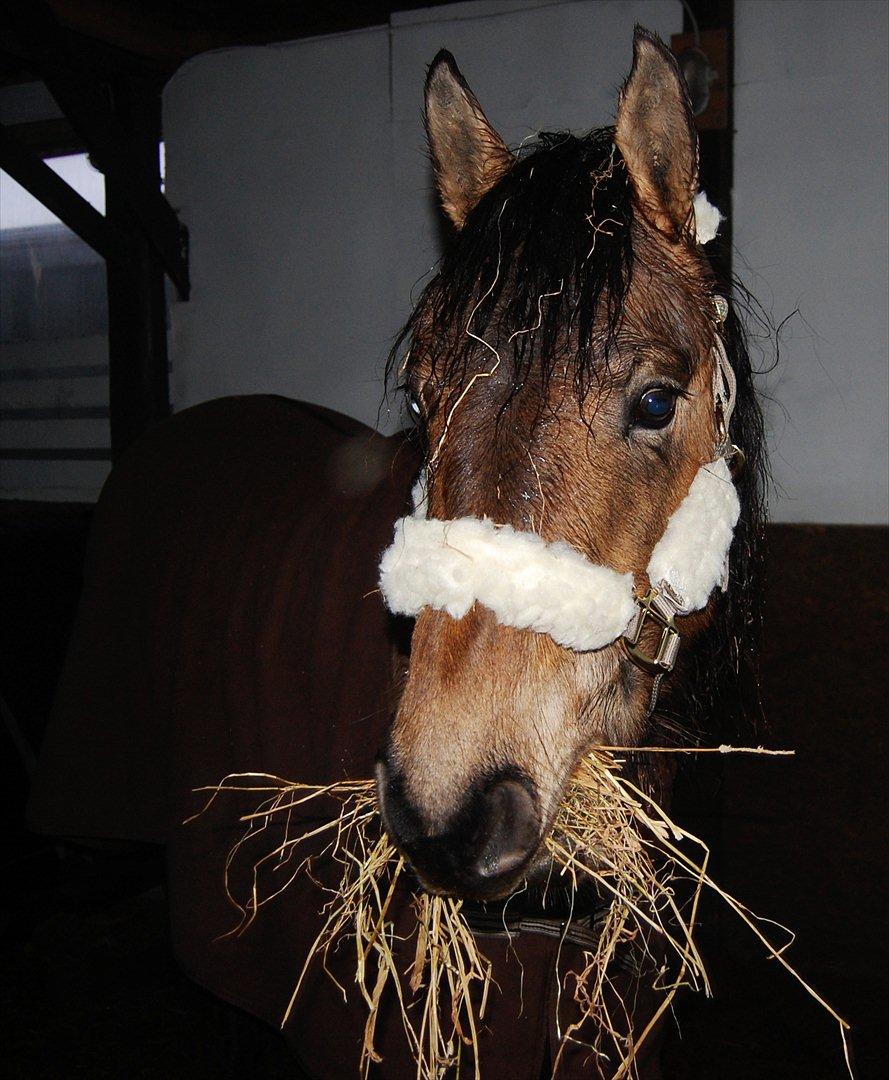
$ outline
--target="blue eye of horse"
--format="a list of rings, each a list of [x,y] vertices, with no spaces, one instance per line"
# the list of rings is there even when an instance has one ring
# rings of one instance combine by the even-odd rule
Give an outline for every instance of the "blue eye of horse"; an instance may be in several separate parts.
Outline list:
[[[648,390],[640,397],[636,404],[633,417],[634,423],[644,427],[657,429],[666,426],[674,416],[677,394],[675,390],[660,387]]]

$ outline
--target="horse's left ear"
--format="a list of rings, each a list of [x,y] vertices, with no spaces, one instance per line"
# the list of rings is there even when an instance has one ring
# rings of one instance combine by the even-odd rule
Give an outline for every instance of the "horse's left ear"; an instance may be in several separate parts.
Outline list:
[[[614,139],[624,158],[640,210],[648,221],[671,239],[677,239],[693,220],[693,201],[698,186],[698,142],[685,82],[676,60],[656,35],[637,25],[634,36],[634,54],[632,70],[621,92]]]
[[[514,157],[487,119],[478,101],[463,78],[451,54],[441,49],[431,64],[427,76],[425,94],[425,123],[439,192],[444,210],[457,228],[461,229],[467,216],[479,200],[514,164]]]

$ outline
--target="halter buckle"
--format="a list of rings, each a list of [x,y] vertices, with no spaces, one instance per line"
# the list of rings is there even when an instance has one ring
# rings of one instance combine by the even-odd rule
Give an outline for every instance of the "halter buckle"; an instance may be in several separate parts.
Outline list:
[[[645,671],[659,676],[673,671],[681,642],[681,638],[673,620],[682,603],[670,593],[669,586],[663,585],[660,590],[653,587],[643,596],[635,598],[638,609],[627,634],[621,639],[630,658]],[[642,650],[640,643],[646,624],[650,620],[661,628],[661,637],[655,654],[651,656]]]
[[[733,480],[736,480],[743,472],[746,466],[746,455],[742,449],[735,444],[730,444],[724,456],[728,462],[731,475]]]

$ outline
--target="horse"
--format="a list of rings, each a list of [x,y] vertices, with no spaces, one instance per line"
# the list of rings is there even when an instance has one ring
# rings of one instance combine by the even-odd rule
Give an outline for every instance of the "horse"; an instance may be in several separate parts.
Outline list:
[[[242,935],[218,940],[233,928],[221,872],[244,827],[230,808],[215,807],[186,827],[198,788],[231,773],[266,771],[321,785],[375,774],[382,822],[424,889],[458,898],[495,971],[477,1049],[485,1076],[536,1079],[559,1058],[559,1076],[605,1074],[609,1064],[581,1043],[563,1055],[564,1031],[577,1019],[561,981],[589,942],[603,898],[553,888],[544,841],[577,762],[594,746],[676,745],[697,739],[709,716],[736,710],[755,664],[763,473],[761,421],[739,319],[696,238],[697,140],[680,72],[660,40],[640,28],[615,125],[580,137],[545,133],[513,154],[494,131],[449,53],[433,60],[426,83],[426,128],[439,194],[454,231],[449,248],[397,342],[390,363],[417,423],[411,438],[384,438],[329,410],[265,396],[223,399],[181,412],[143,437],[114,469],[96,510],[79,612],[31,804],[31,821],[44,832],[165,842],[174,952],[193,979],[255,1015],[279,1025],[319,926],[316,880],[335,892],[338,880],[322,860],[287,882]],[[367,1039],[364,1003],[340,992],[355,981],[354,956],[333,949],[307,976],[283,1031],[308,1076],[349,1076]],[[729,496],[733,527],[699,600],[684,607],[650,568],[702,479]],[[401,559],[410,534],[432,544],[432,555],[415,560],[439,585],[447,556],[463,560],[459,531],[477,535],[469,554],[511,555],[510,569],[479,557],[484,576],[456,603],[460,566],[439,596],[408,588]],[[400,1077],[417,1072],[396,1011],[383,1004],[376,1022],[374,1076]],[[609,989],[632,1030],[656,986],[626,955]],[[404,879],[388,899],[398,971],[409,967],[416,922]],[[629,754],[640,786],[665,803],[673,774],[666,755]],[[589,581],[603,582],[611,631],[586,608]],[[249,861],[230,865],[233,889],[249,896],[256,886]],[[508,605],[535,566],[535,612]],[[402,686],[391,687],[395,637],[409,650]],[[658,1076],[652,1041],[632,1066]],[[731,476],[726,461],[736,444],[747,462]],[[408,647],[405,622],[386,613],[416,614]],[[280,825],[272,821],[262,838],[273,847]],[[567,600],[575,621],[556,629]],[[288,861],[274,861],[271,874],[290,873]],[[709,540],[694,551],[712,564]]]
[[[379,802],[386,828],[426,889],[477,901],[501,899],[548,875],[545,839],[573,771],[592,746],[630,747],[694,736],[709,711],[733,697],[753,661],[762,500],[761,420],[738,318],[728,305],[694,230],[699,148],[684,83],[674,58],[655,36],[637,27],[632,69],[621,91],[615,126],[584,135],[542,134],[514,155],[495,131],[449,53],[440,52],[429,69],[425,94],[426,129],[441,204],[455,230],[452,243],[403,331],[398,369],[424,451],[423,515],[445,525],[434,543],[422,548],[414,572],[423,575],[467,521],[495,524],[463,557],[484,561],[487,543],[534,537],[538,547],[519,547],[516,566],[492,557],[486,580],[453,610],[454,582],[420,583],[418,595],[389,604],[416,617],[409,666],[400,702],[377,768]],[[705,592],[698,611],[672,609],[669,628],[646,606],[643,650],[612,633],[605,644],[566,647],[564,639],[513,617],[509,601],[483,601],[534,561],[541,546],[566,545],[588,563],[631,576],[637,599],[648,594],[651,555],[702,467],[733,445],[745,448],[746,468],[732,479],[740,506],[725,579]],[[639,757],[636,764],[651,793],[667,798],[670,770]],[[678,653],[675,664],[652,663],[655,636],[667,630]],[[733,384],[733,413],[724,417],[718,388],[725,362]],[[563,602],[554,592],[575,587],[570,577],[537,601],[539,607]]]

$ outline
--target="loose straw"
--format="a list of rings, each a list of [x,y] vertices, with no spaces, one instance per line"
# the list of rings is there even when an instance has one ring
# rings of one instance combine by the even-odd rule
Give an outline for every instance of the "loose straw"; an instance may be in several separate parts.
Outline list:
[[[255,794],[258,806],[240,818],[247,828],[226,859],[223,885],[240,918],[230,934],[242,932],[267,904],[323,857],[337,863],[341,878],[335,888],[318,885],[326,894],[321,927],[307,954],[282,1021],[288,1021],[312,963],[318,958],[346,1000],[349,991],[332,975],[327,963],[331,949],[349,941],[355,957],[354,983],[368,1010],[357,1069],[364,1078],[382,1057],[376,1045],[376,1022],[386,991],[395,997],[406,1042],[415,1063],[417,1080],[439,1080],[448,1069],[471,1064],[473,1080],[482,1080],[479,1040],[492,981],[492,966],[480,949],[456,898],[414,893],[413,960],[403,973],[396,964],[392,902],[407,865],[383,832],[371,779],[312,786],[264,773],[236,773],[214,786],[197,789],[210,795],[197,818],[224,793]],[[619,1054],[611,1080],[632,1077],[639,1052],[683,985],[711,994],[709,979],[694,936],[702,891],[712,891],[745,923],[769,953],[839,1025],[847,1068],[852,1076],[845,1033],[850,1026],[783,956],[794,935],[783,945],[775,945],[761,929],[759,918],[710,878],[708,845],[673,821],[648,794],[622,774],[620,755],[630,753],[734,753],[788,756],[794,751],[724,746],[692,748],[600,746],[584,758],[569,785],[545,845],[553,860],[552,878],[564,878],[573,896],[581,883],[591,881],[608,908],[597,922],[598,938],[582,951],[582,969],[559,976],[559,992],[572,982],[578,1017],[565,1031],[552,1068],[555,1073],[569,1044],[580,1043],[602,1063]],[[658,1007],[637,1034],[627,1009],[615,1017],[609,1004],[610,968],[627,949],[647,956],[653,988],[664,992]],[[283,826],[283,839],[251,864],[248,896],[234,895],[232,873],[273,821]],[[320,798],[339,802],[339,814],[300,832],[299,813]],[[263,891],[264,874],[287,865],[287,875],[270,890]],[[682,906],[676,899],[674,885],[681,878],[691,881],[691,898]],[[322,849],[295,859],[307,841],[321,838]],[[594,1031],[592,1038],[581,1038],[582,1028]]]

